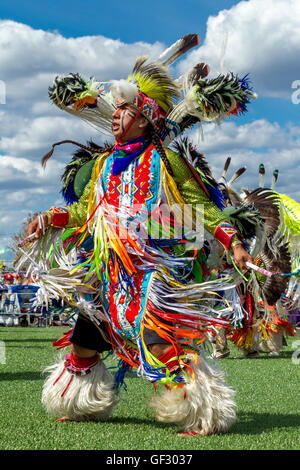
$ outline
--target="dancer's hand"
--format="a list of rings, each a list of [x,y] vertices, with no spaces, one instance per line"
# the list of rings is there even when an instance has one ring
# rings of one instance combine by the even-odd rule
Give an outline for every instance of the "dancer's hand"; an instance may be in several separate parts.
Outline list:
[[[253,263],[253,260],[251,256],[244,248],[242,244],[238,244],[234,246],[233,245],[232,250],[235,262],[238,268],[242,271],[249,270],[250,268],[246,265],[246,261],[247,262]]]
[[[35,234],[35,238],[37,239],[43,236],[45,232],[45,230],[48,226],[48,219],[47,214],[42,214],[38,216],[33,220],[33,221],[28,224],[27,231],[27,235],[29,236],[33,234]]]

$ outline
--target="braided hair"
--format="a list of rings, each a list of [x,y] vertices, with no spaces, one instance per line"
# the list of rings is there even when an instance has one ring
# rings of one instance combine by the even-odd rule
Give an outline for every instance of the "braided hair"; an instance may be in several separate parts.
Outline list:
[[[63,141],[57,142],[52,145],[52,149],[43,157],[41,162],[43,167],[45,167],[48,160],[52,155],[56,146],[68,143],[70,143],[79,147],[84,150],[85,150],[91,154],[96,153],[103,153],[111,150],[113,146],[110,146],[107,144],[103,147],[98,146],[98,145],[91,141],[87,144],[90,144],[87,146],[72,140],[65,140]]]
[[[150,134],[152,142],[161,158],[163,161],[168,172],[172,177],[173,175],[173,171],[171,167],[170,163],[166,154],[164,148],[160,139],[153,126],[150,123]]]
[[[71,143],[78,146],[82,149],[92,154],[97,152],[102,153],[112,150],[112,146],[107,145],[103,147],[101,147],[96,144],[92,142],[89,142],[89,146],[87,146],[71,140],[65,140],[56,143],[52,145],[52,149],[42,158],[42,166],[45,167],[48,160],[52,155],[55,147],[62,144]],[[173,172],[169,161],[161,141],[153,126],[149,122],[149,135],[153,144],[164,163],[167,170],[170,175],[173,176]]]

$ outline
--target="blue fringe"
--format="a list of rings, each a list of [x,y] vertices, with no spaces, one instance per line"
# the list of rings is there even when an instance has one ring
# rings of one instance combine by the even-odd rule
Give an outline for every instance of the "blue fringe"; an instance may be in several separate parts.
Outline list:
[[[126,374],[129,370],[130,366],[122,360],[120,360],[119,364],[119,368],[116,374],[115,375],[115,383],[114,387],[117,392],[119,392],[120,388],[123,387],[123,388],[127,393],[127,386],[124,380],[124,378]]]
[[[206,187],[208,190],[210,194],[212,200],[216,205],[219,209],[223,211],[225,207],[226,202],[223,194],[219,188],[218,186],[213,186],[209,184],[207,184]]]
[[[146,374],[146,379],[152,382],[153,383],[157,382],[166,378],[166,374],[161,370],[165,369],[164,367],[158,368],[156,368],[147,363],[145,356],[141,339],[139,339],[140,344],[141,358],[141,359],[143,370]],[[184,378],[181,376],[175,376],[171,381],[180,383],[184,382]]]
[[[245,76],[238,80],[240,81],[240,86],[243,91],[252,91],[253,89],[254,88],[250,86],[249,74],[246,74]],[[245,97],[243,102],[239,102],[238,108],[240,113],[242,113],[242,114],[247,112],[247,104],[249,104],[250,100]]]
[[[61,190],[61,193],[67,205],[71,205],[74,202],[78,202],[78,198],[75,193],[74,191],[73,184],[69,184],[67,188]]]
[[[250,86],[249,74],[246,74],[245,76],[239,79],[241,88],[243,90],[248,90],[252,91],[253,89],[254,88]]]
[[[124,282],[129,286],[130,286],[134,289],[136,289],[136,284],[134,280],[134,273],[133,275],[129,275],[125,268],[123,263],[119,256],[116,256],[116,259],[119,267],[120,273],[120,278],[121,276],[120,282]]]

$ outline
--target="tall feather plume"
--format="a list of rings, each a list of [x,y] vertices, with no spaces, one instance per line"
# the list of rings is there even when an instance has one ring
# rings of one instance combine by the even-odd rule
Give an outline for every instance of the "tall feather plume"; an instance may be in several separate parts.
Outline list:
[[[171,65],[190,49],[198,45],[199,45],[199,34],[187,34],[178,40],[168,48],[159,56],[158,60],[163,66],[167,67]]]
[[[246,170],[246,167],[241,167],[241,168],[237,170],[229,181],[228,184],[229,186],[235,182]]]
[[[259,187],[262,188],[264,187],[265,175],[265,169],[264,164],[260,164],[259,167]]]
[[[161,108],[167,113],[172,107],[174,102],[178,101],[180,97],[180,90],[175,81],[170,77],[166,68],[161,64],[152,62],[147,64],[148,57],[139,57],[137,60],[132,72],[128,77],[128,81],[135,83],[136,82],[141,92],[150,98],[154,99]]]
[[[231,161],[231,157],[228,157],[225,162],[224,168],[223,171],[221,178],[225,178],[226,175],[228,171],[228,169],[230,165]]]
[[[276,184],[278,178],[279,170],[277,169],[276,168],[273,172],[272,180],[271,189],[274,190],[275,190]]]

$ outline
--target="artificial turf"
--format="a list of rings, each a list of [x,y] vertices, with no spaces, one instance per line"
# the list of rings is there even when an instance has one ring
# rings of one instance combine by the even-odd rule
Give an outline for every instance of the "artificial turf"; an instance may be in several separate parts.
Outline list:
[[[44,367],[52,363],[56,352],[51,343],[60,337],[65,330],[60,327],[36,328],[0,327],[1,348],[0,379],[0,450],[7,450],[230,450],[298,450],[300,446],[300,396],[299,391],[300,365],[295,348],[300,349],[300,338],[294,337],[288,339],[288,344],[278,357],[271,357],[266,353],[262,353],[259,359],[238,360],[233,357],[240,355],[239,351],[231,346],[231,353],[229,357],[218,361],[218,365],[227,373],[227,383],[236,390],[237,413],[238,419],[227,434],[206,436],[177,436],[178,429],[176,425],[157,423],[152,411],[147,405],[150,395],[155,393],[153,385],[133,374],[128,374],[125,379],[127,391],[122,389],[119,402],[110,420],[104,423],[84,422],[56,422],[55,418],[46,414],[41,403],[41,392],[44,379],[42,373]],[[108,367],[114,367],[116,363],[109,357],[106,361]],[[293,352],[296,360],[292,360]]]

